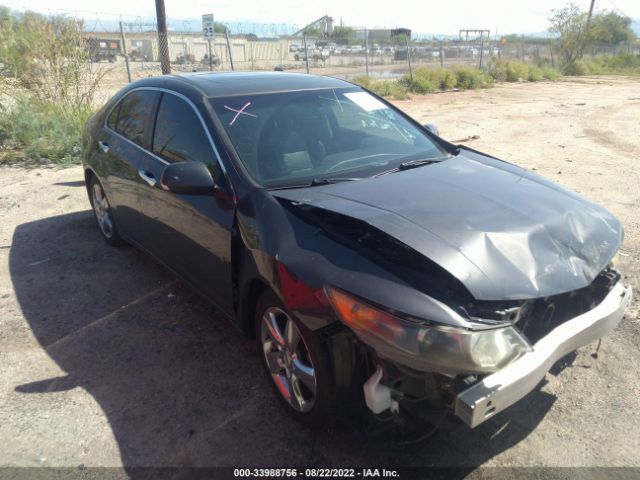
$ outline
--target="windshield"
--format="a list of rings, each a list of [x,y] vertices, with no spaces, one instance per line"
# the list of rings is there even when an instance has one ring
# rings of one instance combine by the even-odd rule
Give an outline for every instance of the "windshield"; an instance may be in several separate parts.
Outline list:
[[[407,119],[372,95],[357,87],[241,96],[211,99],[212,104],[245,167],[256,182],[266,188],[303,186],[318,180],[354,179],[372,176],[396,167],[405,162],[415,160],[441,160],[448,156],[447,152]]]

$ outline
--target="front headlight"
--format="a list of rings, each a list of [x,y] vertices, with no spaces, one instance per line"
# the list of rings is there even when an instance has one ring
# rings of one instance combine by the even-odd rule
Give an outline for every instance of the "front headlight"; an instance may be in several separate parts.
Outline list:
[[[367,304],[358,298],[332,287],[326,287],[327,295],[338,317],[365,343],[371,346],[380,357],[388,359],[421,371],[430,371],[447,374],[470,373],[489,373],[500,369],[530,350],[529,344],[514,327],[505,327],[476,331],[444,326],[429,326],[422,322],[401,318]]]

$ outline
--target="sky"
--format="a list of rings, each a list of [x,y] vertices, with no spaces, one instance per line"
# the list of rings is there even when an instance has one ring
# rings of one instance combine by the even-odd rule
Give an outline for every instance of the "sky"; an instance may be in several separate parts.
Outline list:
[[[201,0],[164,0],[170,28],[179,29],[184,19],[198,18],[205,13],[214,13],[216,21],[228,22],[233,29],[233,23],[280,24],[301,27],[326,14],[334,18],[335,23],[351,26],[382,27],[405,27],[422,34],[448,35],[457,34],[459,29],[467,28],[490,29],[492,34],[525,33],[539,33],[547,30],[549,18],[553,10],[565,7],[567,0],[448,0],[441,2],[422,0],[398,0],[394,1],[358,0],[268,0],[224,0],[217,2]],[[136,1],[123,0],[0,0],[1,4],[20,11],[29,9],[45,13],[67,13],[85,18],[87,22],[114,19],[121,15],[124,21],[133,21],[137,16],[152,22],[155,16],[155,4],[153,0]],[[596,0],[596,10],[615,10],[635,19],[634,29],[640,31],[640,0]],[[588,10],[590,0],[573,0],[579,6]]]

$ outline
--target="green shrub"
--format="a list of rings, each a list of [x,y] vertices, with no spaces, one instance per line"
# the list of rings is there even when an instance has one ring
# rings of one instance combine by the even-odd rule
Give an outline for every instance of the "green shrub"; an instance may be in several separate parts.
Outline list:
[[[365,76],[358,76],[351,79],[352,82],[365,88],[380,96],[386,97],[389,96],[395,99],[400,100],[409,98],[408,85],[400,80],[378,80]]]
[[[404,100],[410,98],[409,93],[406,88],[402,87],[398,82],[393,82],[393,84],[391,88],[391,96],[396,100]]]
[[[535,82],[540,81],[544,79],[544,77],[543,73],[541,69],[535,65],[529,65],[528,68],[528,75],[527,80],[531,82]]]
[[[420,94],[430,93],[440,89],[438,81],[429,74],[418,74],[417,70],[412,79],[410,75],[405,75],[397,82],[402,86],[408,90]]]
[[[457,79],[455,73],[448,69],[437,69],[436,74],[439,84],[439,88],[442,90],[450,90],[456,87],[457,83]]]
[[[556,80],[560,77],[560,71],[548,66],[541,67],[535,64],[526,64],[516,61],[511,61],[498,59],[489,67],[488,72],[495,81],[502,82],[533,81],[533,82],[545,79]]]
[[[478,69],[466,67],[460,67],[455,72],[457,80],[457,88],[462,89],[475,89],[492,87],[494,83],[493,77]]]
[[[0,141],[5,148],[16,152],[8,156],[18,157],[26,155],[35,159],[45,158],[55,163],[65,164],[78,163],[81,149],[82,133],[86,121],[92,112],[86,107],[82,107],[72,110],[65,110],[59,105],[53,102],[38,100],[25,95],[15,96],[12,104],[3,108],[4,112],[0,117]]]
[[[507,81],[507,67],[509,62],[504,60],[497,59],[493,63],[489,68],[488,72],[492,77],[495,81],[502,82]]]
[[[543,78],[545,79],[554,81],[559,79],[561,76],[560,72],[556,69],[552,67],[543,67],[541,70]]]
[[[586,63],[582,61],[577,61],[566,65],[563,69],[563,75],[575,76],[586,75],[590,72]]]
[[[526,64],[514,61],[512,61],[507,63],[507,81],[510,82],[527,81],[529,77],[529,66]]]
[[[605,55],[596,57],[592,59],[582,59],[566,65],[563,68],[563,73],[567,75],[589,75],[612,74],[625,74],[640,73],[640,55],[622,53],[614,56]]]
[[[351,82],[368,89],[370,89],[371,84],[373,80],[369,77],[365,75],[360,75],[350,79]]]

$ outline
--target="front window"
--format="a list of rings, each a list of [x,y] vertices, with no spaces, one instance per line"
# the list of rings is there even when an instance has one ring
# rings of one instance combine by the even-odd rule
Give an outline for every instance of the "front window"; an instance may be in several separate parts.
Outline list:
[[[265,188],[307,185],[315,179],[352,179],[368,177],[396,167],[404,162],[414,160],[443,160],[449,154],[425,133],[400,114],[372,95],[356,87],[349,88],[252,95],[211,99],[212,104],[242,161],[252,177]]]

